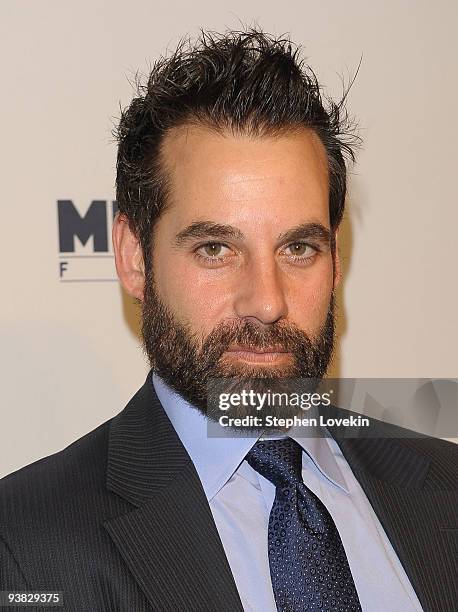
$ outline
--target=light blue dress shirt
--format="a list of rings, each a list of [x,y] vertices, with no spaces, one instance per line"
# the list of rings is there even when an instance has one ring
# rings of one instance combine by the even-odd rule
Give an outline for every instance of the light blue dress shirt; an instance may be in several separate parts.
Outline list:
[[[152,379],[158,397],[195,467],[201,481],[245,611],[250,612],[276,612],[268,559],[268,522],[275,495],[275,486],[251,467],[244,458],[256,441],[252,438],[239,436],[218,438],[207,436],[207,418],[168,386],[154,373]],[[323,503],[330,513],[340,534],[361,604],[363,612],[421,612],[422,608],[405,572],[366,496],[335,441],[331,437],[309,438],[300,436],[300,429],[294,428],[287,433],[304,448],[302,474],[304,483]]]

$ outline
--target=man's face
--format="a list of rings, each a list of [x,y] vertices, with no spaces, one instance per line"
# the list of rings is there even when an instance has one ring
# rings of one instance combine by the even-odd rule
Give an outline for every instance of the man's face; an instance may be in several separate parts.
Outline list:
[[[314,132],[304,130],[275,137],[221,135],[204,127],[190,126],[171,131],[164,140],[163,160],[169,179],[169,206],[155,225],[153,240],[152,270],[147,270],[143,304],[143,332],[145,347],[153,367],[166,382],[199,408],[205,409],[207,381],[213,377],[321,377],[325,372],[332,352],[333,338],[333,304],[334,270],[329,217],[327,161],[325,149]]]

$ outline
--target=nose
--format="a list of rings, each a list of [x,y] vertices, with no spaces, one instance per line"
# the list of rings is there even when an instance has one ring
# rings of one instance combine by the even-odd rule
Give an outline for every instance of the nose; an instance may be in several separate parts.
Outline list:
[[[234,306],[235,312],[239,318],[253,318],[265,325],[271,324],[287,315],[287,306],[284,289],[280,273],[276,266],[274,261],[264,261],[260,262],[252,262],[243,275],[238,286]]]

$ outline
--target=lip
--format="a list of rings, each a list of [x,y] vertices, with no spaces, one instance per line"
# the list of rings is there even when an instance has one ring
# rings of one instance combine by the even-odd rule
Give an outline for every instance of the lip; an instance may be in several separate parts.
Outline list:
[[[226,352],[240,353],[263,354],[268,354],[287,353],[290,352],[283,349],[283,348],[277,345],[268,347],[261,349],[257,347],[253,347],[241,345],[232,345]]]
[[[281,348],[273,347],[268,347],[264,349],[249,347],[234,346],[229,348],[226,352],[227,355],[240,359],[247,362],[260,364],[265,363],[272,363],[283,360],[290,357],[290,353]]]

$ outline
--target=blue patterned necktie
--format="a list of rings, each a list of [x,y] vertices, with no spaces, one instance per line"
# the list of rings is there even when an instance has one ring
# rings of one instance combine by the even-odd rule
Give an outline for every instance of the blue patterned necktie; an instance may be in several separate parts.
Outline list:
[[[276,486],[276,493],[269,519],[268,544],[270,572],[278,612],[337,612],[362,611],[341,539],[332,518],[324,505],[304,484],[302,478],[302,448],[291,437],[278,440],[263,440],[256,443],[245,458],[252,467]]]

